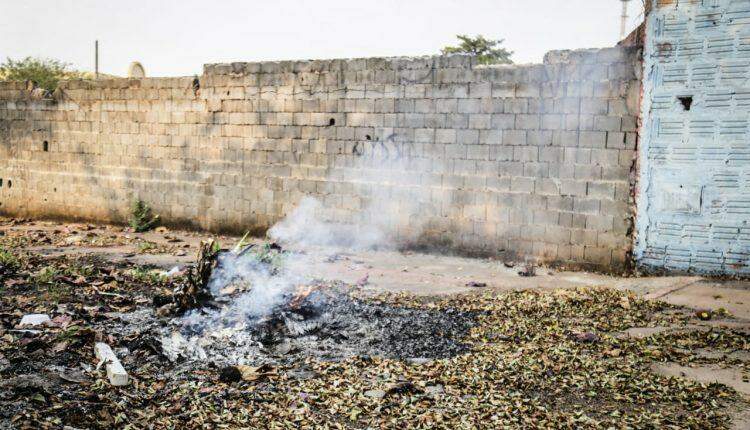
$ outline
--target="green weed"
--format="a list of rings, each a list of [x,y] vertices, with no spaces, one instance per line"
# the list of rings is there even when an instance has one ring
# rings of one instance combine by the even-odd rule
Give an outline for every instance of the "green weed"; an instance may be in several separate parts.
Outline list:
[[[144,232],[153,229],[158,223],[160,218],[159,215],[154,215],[149,205],[141,200],[135,200],[131,208],[131,217],[129,220],[129,225],[137,232]]]

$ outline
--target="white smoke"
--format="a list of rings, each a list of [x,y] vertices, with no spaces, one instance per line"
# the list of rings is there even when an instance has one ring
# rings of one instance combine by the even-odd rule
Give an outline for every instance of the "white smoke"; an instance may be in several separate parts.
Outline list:
[[[245,333],[248,325],[268,316],[291,298],[297,287],[313,283],[310,268],[322,255],[331,251],[319,247],[329,247],[352,250],[393,249],[401,244],[419,238],[431,217],[439,214],[447,197],[432,170],[432,164],[411,156],[415,144],[409,144],[410,151],[403,150],[392,138],[389,150],[384,144],[377,142],[365,147],[359,157],[353,157],[353,164],[345,168],[331,169],[326,182],[336,190],[348,190],[335,198],[329,206],[312,196],[305,196],[289,214],[268,231],[268,237],[293,251],[279,254],[273,264],[260,263],[258,252],[239,253],[231,252],[222,254],[209,283],[209,290],[219,302],[226,302],[220,309],[204,309],[191,312],[181,319],[181,325],[194,333],[185,339],[180,333],[163,337],[164,350],[174,358],[181,355],[203,360],[207,355],[203,347],[219,339],[229,342],[252,342]],[[385,156],[376,151],[386,151]],[[245,287],[246,291],[236,290]]]
[[[416,145],[391,142],[387,146],[379,142],[369,142],[359,157],[354,157],[350,167],[331,169],[326,181],[335,191],[333,196],[306,196],[302,198],[296,208],[268,231],[268,237],[284,245],[304,249],[314,246],[336,247],[353,250],[374,249],[394,249],[401,245],[418,240],[432,219],[438,216],[445,207],[448,195],[441,183],[441,176],[432,171],[435,167],[428,159],[412,156],[412,152],[429,144]],[[333,202],[327,205],[320,201]]]
[[[326,246],[353,249],[366,249],[388,247],[389,243],[385,227],[375,223],[351,224],[329,222],[324,220],[324,207],[318,200],[312,197],[307,196],[302,199],[297,207],[285,218],[271,228],[268,232],[269,238],[283,245],[304,249],[314,246]]]

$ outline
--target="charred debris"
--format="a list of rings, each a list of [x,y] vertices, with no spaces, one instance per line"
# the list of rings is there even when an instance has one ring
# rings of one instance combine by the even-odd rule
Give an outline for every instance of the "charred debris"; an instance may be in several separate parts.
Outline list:
[[[196,265],[188,268],[171,295],[163,295],[153,298],[159,315],[172,317],[162,331],[162,353],[173,361],[208,362],[217,365],[278,362],[287,362],[310,357],[326,360],[339,360],[354,356],[377,356],[402,359],[429,359],[450,357],[469,350],[462,340],[474,324],[476,313],[451,309],[434,310],[396,306],[366,295],[356,286],[314,279],[299,279],[288,274],[285,265],[305,263],[277,244],[236,246],[233,250],[220,249],[215,242],[206,242],[201,245]],[[252,284],[280,277],[282,282],[267,282],[263,285]]]

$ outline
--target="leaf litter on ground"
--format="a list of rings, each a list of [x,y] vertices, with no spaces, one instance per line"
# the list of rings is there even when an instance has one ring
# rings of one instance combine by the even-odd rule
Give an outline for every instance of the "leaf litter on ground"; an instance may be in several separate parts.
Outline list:
[[[0,267],[0,381],[0,427],[21,428],[294,428],[657,428],[730,428],[730,407],[748,407],[734,390],[719,384],[705,384],[659,375],[650,370],[654,362],[748,366],[745,356],[729,353],[750,352],[750,337],[744,331],[718,327],[692,331],[695,316],[689,311],[659,302],[642,300],[632,294],[608,288],[586,288],[552,291],[527,290],[499,294],[483,288],[471,294],[430,298],[399,294],[371,295],[352,285],[348,296],[376,306],[435,311],[469,312],[476,316],[470,328],[459,333],[466,348],[443,357],[356,355],[329,360],[303,354],[282,362],[237,365],[237,374],[223,377],[223,370],[208,364],[171,362],[165,358],[151,330],[166,320],[148,311],[153,297],[168,290],[173,279],[141,275],[150,269],[86,257],[47,259],[10,247],[12,264]],[[106,341],[117,352],[133,381],[126,387],[110,387],[103,372],[96,370],[93,342]],[[55,323],[40,330],[17,331],[14,325],[26,313],[48,313]],[[622,336],[623,331],[635,327],[670,327],[675,329],[640,338]],[[700,352],[707,349],[726,353],[712,356]],[[146,324],[132,315],[148,314]]]

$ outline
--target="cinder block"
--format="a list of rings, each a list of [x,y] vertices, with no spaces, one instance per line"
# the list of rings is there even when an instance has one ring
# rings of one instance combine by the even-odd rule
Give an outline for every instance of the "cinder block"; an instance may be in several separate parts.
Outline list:
[[[538,84],[528,83],[520,83],[516,85],[515,97],[524,98],[536,98],[540,97],[540,87]]]
[[[457,130],[457,141],[459,144],[470,145],[479,143],[479,131],[471,129],[467,129],[463,130]]]
[[[568,196],[551,195],[547,197],[547,209],[560,212],[572,212],[573,210],[575,198]],[[555,186],[557,187],[557,192],[553,194],[560,194],[560,185],[561,185],[559,181],[553,181]],[[550,178],[546,181],[552,181]]]
[[[567,179],[560,179],[561,189],[561,194],[565,196],[580,196],[582,197],[587,195],[587,185],[586,181],[579,181]]]
[[[520,114],[516,115],[516,119],[515,128],[521,130],[535,130],[539,129],[540,123],[540,119],[539,115]]]
[[[586,261],[606,267],[610,265],[612,260],[612,252],[611,248],[606,248],[592,247],[586,246],[584,252],[584,257]]]
[[[489,160],[489,149],[490,147],[486,145],[481,145],[471,144],[467,146],[467,158],[473,160]]]
[[[503,130],[503,144],[513,146],[527,146],[526,137],[526,132],[522,130]]]
[[[579,139],[579,146],[583,148],[605,148],[607,140],[607,133],[602,131],[581,131]]]
[[[467,159],[467,149],[466,145],[462,144],[450,144],[445,146],[445,150],[446,158],[450,159],[463,160]]]
[[[626,149],[626,134],[621,132],[608,132],[606,138],[606,148],[615,149]]]
[[[586,228],[591,230],[595,230],[599,232],[608,232],[612,230],[614,223],[612,215],[586,215]]]
[[[621,130],[622,122],[622,118],[618,116],[596,116],[594,119],[594,129],[597,130],[602,131],[617,132]]]
[[[591,150],[586,148],[573,148],[565,147],[564,150],[564,161],[573,165],[578,164],[586,164],[590,163],[591,159]]]
[[[415,100],[411,99],[395,99],[395,111],[398,113],[411,113],[415,111]]]
[[[490,160],[503,161],[513,161],[513,148],[515,147],[510,146],[506,146],[490,145]]]
[[[535,193],[539,195],[559,196],[560,192],[561,185],[559,181],[554,179],[538,177],[535,180]]]
[[[571,232],[571,237],[570,242],[572,245],[591,246],[597,246],[597,236],[598,236],[596,231],[580,229],[572,229]]]
[[[564,161],[564,148],[556,147],[542,147],[539,151],[539,161],[546,162],[560,162]]]
[[[434,113],[432,114],[424,114],[424,121],[425,127],[432,128],[440,128],[451,127],[451,121],[454,121],[451,114],[440,114]],[[467,127],[464,124],[463,128]],[[459,128],[458,126],[454,128]]]
[[[500,161],[498,163],[498,173],[502,176],[512,177],[523,176],[523,162],[511,161],[506,162]]]
[[[435,100],[436,106],[436,112],[441,113],[458,113],[458,99],[439,99]]]
[[[590,182],[588,188],[588,192],[589,196],[597,198],[606,199],[614,199],[615,193],[615,186],[613,183],[603,182]]]
[[[435,142],[445,144],[453,144],[457,142],[457,130],[453,129],[435,129]]]
[[[433,143],[437,140],[435,138],[436,130],[431,128],[419,128],[414,131],[415,135],[415,142],[422,143]]]
[[[482,98],[484,99],[480,99],[481,111],[483,113],[496,114],[505,112],[505,103],[503,99]]]
[[[571,229],[565,227],[561,227],[556,225],[547,225],[545,228],[545,238],[546,242],[555,244],[560,245],[570,245],[571,241]]]
[[[541,130],[561,130],[563,126],[563,116],[556,114],[546,114],[541,116]]]
[[[513,83],[504,82],[500,83],[492,83],[492,98],[510,98],[515,97],[516,86],[517,85]]]
[[[591,162],[597,165],[604,166],[619,166],[620,151],[615,149],[591,149]]]
[[[512,130],[515,125],[515,114],[493,114],[491,120],[491,124],[492,128],[502,130]]]
[[[601,166],[597,166],[588,164],[576,164],[575,167],[575,178],[579,180],[585,180],[589,181],[601,179],[601,174],[602,170]]]
[[[527,144],[533,146],[545,147],[553,144],[553,132],[549,131],[528,130],[527,133]]]
[[[497,130],[490,129],[488,130],[480,130],[479,143],[487,145],[500,145],[502,142],[502,130]]]
[[[528,113],[529,109],[529,104],[528,99],[509,98],[511,99],[505,99],[505,103],[504,110],[507,113],[521,114]]]
[[[580,113],[584,114],[603,115],[607,115],[609,108],[609,104],[607,99],[593,98],[587,98],[581,99],[580,106]]]
[[[420,113],[432,113],[436,112],[436,104],[435,100],[429,99],[416,99],[415,102],[415,112]]]
[[[470,114],[469,117],[469,125],[468,123],[469,128],[476,129],[486,130],[492,128],[491,119],[491,115],[487,114]]]
[[[488,82],[478,82],[476,83],[471,83],[469,86],[469,95],[471,98],[475,98],[492,97],[492,84]]]
[[[480,99],[458,99],[458,113],[464,113],[473,114],[480,113]]]
[[[529,162],[529,161],[534,162],[538,161],[539,155],[539,148],[535,147],[525,146],[514,146],[514,161]]]

